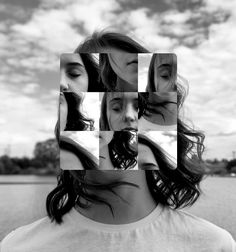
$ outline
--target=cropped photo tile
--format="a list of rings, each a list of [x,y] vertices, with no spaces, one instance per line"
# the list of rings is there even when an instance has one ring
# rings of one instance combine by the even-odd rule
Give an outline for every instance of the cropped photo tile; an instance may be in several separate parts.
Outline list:
[[[138,54],[138,92],[172,92],[177,91],[177,87],[176,83],[177,77],[177,56],[172,53],[153,53],[155,54],[147,53],[148,54],[142,53],[144,54]]]
[[[138,169],[143,170],[159,170],[162,165],[163,164],[168,164],[169,169],[173,169],[173,170],[177,168],[177,131],[152,131],[146,132],[148,131],[138,132]],[[162,163],[162,161],[166,161],[164,162]]]
[[[60,168],[63,170],[97,170],[99,162],[99,131],[84,131],[80,132],[70,131],[65,131],[60,134],[59,146],[60,150]]]
[[[127,130],[138,131],[138,92],[105,92],[100,94],[100,130],[105,131],[110,131],[108,130],[115,131]]]
[[[100,92],[104,90],[100,82],[100,78],[99,77],[100,73],[99,69],[98,54],[82,53],[63,53],[60,57],[60,88],[61,92],[67,92],[67,91],[76,93],[85,92]]]
[[[88,131],[99,130],[99,93],[95,92],[60,92],[59,112],[60,122],[60,131]]]
[[[137,143],[137,131],[100,131],[99,134],[99,170],[138,170],[137,161],[138,148]]]
[[[178,113],[177,104],[177,92],[138,92],[139,105],[138,118],[139,118],[138,123],[138,131],[170,131],[177,130],[177,117]]]
[[[100,53],[99,58],[99,67],[100,71],[101,83],[104,87],[107,92],[138,92],[138,53],[129,53],[116,50],[109,53]]]

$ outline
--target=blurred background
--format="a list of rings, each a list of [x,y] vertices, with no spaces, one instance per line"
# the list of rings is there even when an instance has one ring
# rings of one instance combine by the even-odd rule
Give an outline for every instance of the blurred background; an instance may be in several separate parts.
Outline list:
[[[83,39],[96,30],[106,29],[127,34],[153,52],[172,52],[178,55],[178,73],[188,82],[189,92],[182,114],[194,128],[202,130],[206,134],[204,161],[206,165],[206,173],[210,175],[202,184],[203,196],[190,211],[215,223],[231,232],[236,240],[236,214],[234,210],[236,203],[236,133],[236,70],[236,33],[233,32],[236,24],[236,1],[232,0],[194,0],[148,0],[144,1],[138,0],[57,0],[53,1],[39,0],[1,0],[0,9],[0,156],[0,240],[13,229],[45,215],[45,196],[56,184],[55,172],[58,167],[58,152],[54,134],[54,127],[57,119],[59,88],[59,58],[61,53],[71,53]]]

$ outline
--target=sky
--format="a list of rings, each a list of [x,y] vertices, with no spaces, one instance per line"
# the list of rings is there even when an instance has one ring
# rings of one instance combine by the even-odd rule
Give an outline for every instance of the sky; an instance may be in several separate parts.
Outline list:
[[[189,90],[183,113],[187,121],[197,129],[202,131],[206,134],[205,146],[206,144],[205,158],[231,159],[236,147],[236,73],[235,69],[236,59],[236,33],[234,33],[236,22],[236,0],[221,0],[163,0],[159,1],[153,0],[144,1],[138,0],[57,0],[53,1],[39,0],[2,0],[0,4],[0,139],[0,155],[7,154],[14,156],[31,156],[36,142],[41,141],[54,137],[54,128],[58,112],[59,78],[59,57],[61,53],[70,53],[88,36],[96,30],[106,29],[127,34],[152,52],[171,52],[176,53],[178,62],[178,73],[184,85],[188,85]]]

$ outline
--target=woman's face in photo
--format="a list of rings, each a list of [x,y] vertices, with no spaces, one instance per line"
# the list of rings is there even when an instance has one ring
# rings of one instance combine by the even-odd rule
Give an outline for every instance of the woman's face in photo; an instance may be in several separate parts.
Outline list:
[[[113,70],[119,78],[129,83],[130,84],[135,86],[134,90],[137,85],[138,75],[138,54],[132,53],[128,53],[117,50],[113,50],[112,52],[108,54],[109,61],[111,66]]]
[[[158,170],[159,168],[156,160],[154,155],[152,151],[147,145],[141,144],[139,142],[138,147],[138,169],[141,170]]]
[[[154,70],[154,76],[155,90],[159,91],[160,92],[171,92],[176,91],[176,87],[177,69],[176,55],[174,54],[157,54],[155,59]]]
[[[88,88],[88,75],[85,67],[80,55],[76,53],[72,54],[73,53],[69,54],[70,53],[66,54],[62,54],[60,58],[60,90],[64,92],[72,92],[76,93],[81,92],[87,92]]]
[[[123,93],[119,92],[115,92],[113,93],[107,93],[107,103],[106,101],[107,106],[106,110],[108,123],[109,123],[109,127],[110,129],[115,131],[126,130],[137,130],[138,128],[138,94],[135,92],[125,92]]]
[[[60,92],[60,97],[59,108],[60,112],[59,117],[60,115],[60,131],[63,131],[65,129],[67,121],[68,109],[68,105],[64,95],[63,92]]]

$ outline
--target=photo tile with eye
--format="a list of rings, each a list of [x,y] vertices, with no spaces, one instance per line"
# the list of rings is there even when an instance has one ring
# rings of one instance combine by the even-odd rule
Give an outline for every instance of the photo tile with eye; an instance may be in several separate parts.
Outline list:
[[[100,131],[99,134],[99,170],[137,170],[137,157],[138,153],[137,140],[137,131],[130,131],[126,130],[124,131]]]
[[[65,53],[60,55],[60,92],[72,92],[76,93],[85,92],[100,92],[105,91],[100,81],[99,75],[100,75],[98,54],[84,53]]]
[[[128,53],[119,51],[115,51],[110,53],[99,53],[99,66],[100,72],[101,82],[107,92],[138,92],[138,53]]]
[[[138,115],[138,131],[170,131],[177,130],[177,117],[178,113],[177,108],[177,92],[139,92],[138,95],[139,103],[138,108],[139,106]]]
[[[107,131],[111,130],[114,131],[131,130],[138,131],[138,92],[105,92],[100,94],[100,130]]]
[[[138,92],[172,92],[177,91],[177,87],[176,83],[177,79],[177,56],[172,53],[153,53],[155,54],[148,53],[138,54]]]
[[[177,167],[177,131],[144,131],[138,133],[138,170],[159,170],[166,169],[175,170]]]
[[[99,130],[99,93],[95,92],[60,92],[59,110],[60,126],[60,131],[90,131]]]
[[[65,131],[60,133],[59,143],[60,153],[60,168],[63,170],[98,170],[99,164],[99,131],[84,131],[80,132],[72,131]]]

